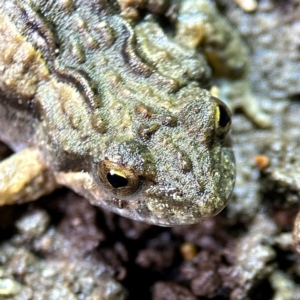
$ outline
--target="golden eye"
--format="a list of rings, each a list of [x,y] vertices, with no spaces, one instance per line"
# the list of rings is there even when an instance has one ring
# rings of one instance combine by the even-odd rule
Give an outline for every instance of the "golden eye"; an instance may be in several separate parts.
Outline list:
[[[229,110],[225,104],[217,98],[213,97],[216,106],[215,111],[215,119],[216,133],[220,138],[224,138],[228,132],[230,128],[231,122],[231,114]]]
[[[98,164],[97,170],[100,180],[103,184],[105,188],[117,195],[126,196],[132,195],[138,189],[140,180],[138,176],[129,168],[123,166],[114,162],[109,161],[105,160]]]

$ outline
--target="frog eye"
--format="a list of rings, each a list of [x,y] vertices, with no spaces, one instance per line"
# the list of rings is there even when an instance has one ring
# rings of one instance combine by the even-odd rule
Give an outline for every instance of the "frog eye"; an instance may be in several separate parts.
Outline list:
[[[228,132],[230,128],[231,122],[231,114],[228,108],[227,107],[223,102],[216,98],[214,98],[215,102],[215,121],[216,133],[220,138],[224,138]]]
[[[104,160],[98,164],[97,170],[100,181],[103,183],[104,187],[112,192],[117,195],[124,196],[128,196],[133,194],[138,189],[140,180],[138,176],[133,172],[133,170],[120,164],[108,160]]]

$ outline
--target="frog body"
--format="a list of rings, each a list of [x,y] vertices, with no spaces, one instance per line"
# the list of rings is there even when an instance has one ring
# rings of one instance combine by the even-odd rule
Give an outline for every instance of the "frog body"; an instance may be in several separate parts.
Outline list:
[[[10,1],[0,0],[0,124],[0,139],[9,145],[17,153],[0,164],[0,205],[20,203],[34,200],[60,186],[67,186],[85,197],[94,205],[106,208],[123,216],[157,225],[168,226],[197,223],[214,215],[224,208],[233,189],[235,178],[235,162],[228,138],[231,120],[229,109],[206,89],[210,86],[211,70],[204,56],[193,46],[180,42],[179,36],[172,36],[164,31],[154,15],[131,18],[121,1],[52,0],[48,1]]]

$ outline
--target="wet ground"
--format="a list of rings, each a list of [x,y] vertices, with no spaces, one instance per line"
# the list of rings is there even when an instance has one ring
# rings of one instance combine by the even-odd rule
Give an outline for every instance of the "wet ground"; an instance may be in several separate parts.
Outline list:
[[[0,299],[126,299],[153,299],[157,300],[178,299],[222,299],[239,300],[250,299],[295,300],[300,299],[300,220],[296,224],[293,236],[294,221],[299,208],[300,186],[300,83],[300,2],[295,0],[260,0],[256,12],[246,13],[232,1],[218,0],[217,5],[240,32],[251,51],[251,69],[250,78],[255,96],[263,108],[272,118],[272,127],[268,129],[259,129],[241,113],[237,112],[233,119],[232,137],[237,160],[237,180],[235,190],[229,205],[219,216],[196,225],[183,227],[161,228],[129,220],[101,210],[92,206],[83,198],[66,189],[60,190],[33,203],[15,207],[1,207],[0,212]],[[5,147],[1,145],[0,154],[2,158],[10,153]]]

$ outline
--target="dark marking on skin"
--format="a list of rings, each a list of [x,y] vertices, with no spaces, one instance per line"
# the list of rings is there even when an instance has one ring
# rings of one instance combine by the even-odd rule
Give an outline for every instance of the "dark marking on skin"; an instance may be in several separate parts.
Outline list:
[[[97,92],[93,89],[89,83],[89,82],[93,82],[92,81],[86,73],[82,70],[78,70],[76,71],[70,68],[65,68],[58,64],[59,63],[54,63],[54,70],[56,75],[62,80],[68,83],[72,84],[77,88],[79,92],[84,98],[89,107],[93,110],[99,107],[100,105],[100,101],[98,97],[97,96]]]
[[[54,60],[54,56],[56,52],[55,50],[57,47],[56,39],[49,27],[46,23],[37,12],[33,11],[29,6],[24,3],[18,3],[17,7],[20,11],[20,18],[29,30],[29,34],[37,33],[41,39],[42,38],[45,43],[44,45],[40,43],[36,45],[48,59],[52,61]],[[35,40],[32,36],[33,42]]]
[[[94,109],[100,106],[100,102],[96,90],[91,87],[90,82],[93,82],[86,73],[82,70],[74,70],[70,68],[64,67],[59,63],[55,59],[55,54],[60,52],[55,50],[59,48],[56,42],[56,39],[49,26],[40,16],[27,5],[22,3],[18,3],[15,8],[18,12],[23,23],[27,28],[28,32],[31,36],[33,42],[37,39],[32,37],[33,33],[37,33],[42,40],[46,43],[44,44],[40,43],[35,46],[42,52],[45,59],[48,60],[50,70],[61,80],[67,83],[73,84],[83,96],[87,103],[90,108]]]
[[[122,37],[123,35],[124,39],[122,46],[121,54],[124,60],[125,64],[129,64],[131,71],[132,69],[136,75],[142,76],[146,78],[150,76],[153,72],[153,70],[143,62],[141,58],[136,55],[136,52],[132,47],[135,43],[134,33],[129,29],[125,27],[127,26],[123,26],[123,32]]]

